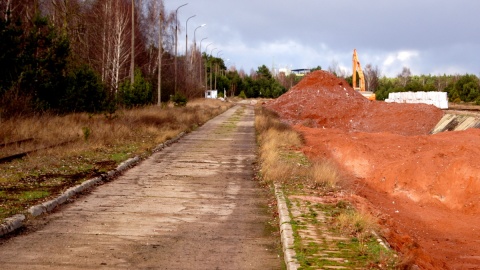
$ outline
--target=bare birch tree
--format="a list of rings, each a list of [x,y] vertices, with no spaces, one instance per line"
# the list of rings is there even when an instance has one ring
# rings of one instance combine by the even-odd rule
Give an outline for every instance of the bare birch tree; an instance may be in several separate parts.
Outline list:
[[[402,72],[396,76],[400,79],[401,86],[405,87],[409,81],[411,76],[411,72],[409,68],[407,67],[403,67]]]
[[[94,58],[96,68],[101,75],[102,81],[108,85],[112,91],[116,95],[121,81],[125,79],[129,74],[129,70],[127,65],[131,55],[130,46],[131,31],[130,24],[130,15],[129,6],[126,1],[118,0],[98,0],[93,14],[95,23],[94,32],[92,36],[92,42],[97,43],[93,46],[99,49],[93,52],[97,55]]]
[[[366,86],[366,90],[370,91],[375,92],[379,85],[379,81],[380,73],[378,66],[373,67],[371,64],[367,64],[364,71]]]

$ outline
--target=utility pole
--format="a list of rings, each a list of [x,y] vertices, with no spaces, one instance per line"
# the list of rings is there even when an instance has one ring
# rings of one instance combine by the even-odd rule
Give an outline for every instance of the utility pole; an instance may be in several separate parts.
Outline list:
[[[135,55],[134,57],[135,51],[135,27],[135,4],[134,0],[132,0],[132,22],[131,29],[132,27],[131,44],[131,61],[130,72],[131,86],[133,86],[134,82],[134,71],[135,65],[134,61]]]
[[[211,90],[208,86],[208,77],[207,73],[208,65],[207,67],[208,63],[208,47],[213,44],[213,43],[214,42],[210,43],[206,46],[205,51],[205,62],[204,66],[205,74],[205,90]]]
[[[188,5],[188,3],[187,3],[180,6],[176,9],[175,18],[175,55],[174,68],[175,72],[174,79],[175,84],[174,85],[174,92],[176,95],[177,91],[177,59],[178,41],[178,10],[182,7],[186,5]]]
[[[185,62],[186,62],[188,51],[188,21],[192,18],[196,16],[197,15],[192,15],[194,16],[190,16],[186,21],[186,31],[185,38],[186,36],[185,45],[186,43],[185,50]]]
[[[159,43],[158,60],[158,90],[157,92],[158,96],[157,105],[160,106],[161,106],[161,81],[162,65],[163,43],[163,39],[162,34],[163,36],[163,31],[162,26],[163,28],[162,19],[162,14],[160,10],[159,19],[159,38],[158,45]]]
[[[214,88],[217,89],[217,78],[218,68],[218,64],[216,60],[215,67],[215,81]],[[219,56],[222,51],[223,50],[221,50],[217,52],[217,59],[215,60],[219,59]]]
[[[210,58],[210,62],[209,60],[210,64],[210,89],[213,90],[215,90],[211,87],[213,87],[213,77],[212,70],[213,72],[212,60],[213,56],[212,55],[214,50],[218,48],[213,48],[211,51]]]
[[[199,62],[199,77],[200,87],[200,91],[201,93],[203,83],[202,82],[202,67],[203,61],[201,45],[203,40],[207,39],[207,37],[205,38],[203,38],[200,42],[199,55],[200,53]],[[205,86],[205,90],[207,90],[206,88]]]

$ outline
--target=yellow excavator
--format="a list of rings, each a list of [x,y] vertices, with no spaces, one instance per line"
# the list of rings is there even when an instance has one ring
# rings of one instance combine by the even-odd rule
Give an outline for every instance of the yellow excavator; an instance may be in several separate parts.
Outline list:
[[[370,91],[366,91],[364,74],[361,67],[358,57],[356,49],[354,49],[353,54],[352,63],[353,61],[352,87],[353,85],[354,90],[358,91],[365,97],[370,100],[375,100],[376,98],[376,94]],[[357,74],[358,72],[359,80],[359,86],[357,86]]]

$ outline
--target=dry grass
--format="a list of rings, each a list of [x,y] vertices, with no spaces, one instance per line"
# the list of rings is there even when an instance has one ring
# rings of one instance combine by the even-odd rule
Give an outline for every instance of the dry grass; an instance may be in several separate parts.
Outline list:
[[[356,246],[358,251],[360,255],[364,255],[368,253],[368,242],[371,242],[372,238],[375,238],[374,232],[378,230],[378,223],[377,219],[368,212],[351,209],[343,209],[343,211],[334,219],[334,223],[343,235],[347,235],[356,239]]]
[[[26,138],[35,138],[35,148],[50,145],[57,143],[75,141],[73,149],[81,148],[86,149],[116,145],[130,142],[139,143],[142,147],[142,142],[148,140],[148,144],[158,144],[170,138],[183,131],[188,131],[194,129],[215,115],[226,110],[229,104],[214,100],[192,101],[187,107],[172,107],[165,109],[154,106],[122,111],[118,111],[115,115],[103,115],[73,114],[62,116],[46,115],[24,119],[11,119],[1,123],[0,142],[14,141]],[[3,156],[11,149],[2,149]],[[146,150],[147,146],[139,148],[140,152]],[[63,150],[69,150],[72,145],[70,145]]]
[[[262,107],[257,107],[255,124],[257,132],[257,139],[259,146],[259,157],[261,180],[267,183],[277,182],[282,183],[287,194],[304,194],[320,196],[326,195],[334,197],[336,192],[341,192],[341,184],[344,178],[339,168],[332,160],[308,160],[304,154],[300,151],[303,145],[303,138],[287,125],[279,120],[278,116]],[[354,254],[354,260],[358,260],[358,265],[376,265],[383,269],[392,268],[396,261],[394,254],[380,246],[375,239],[374,232],[378,230],[377,219],[366,211],[354,209],[349,203],[341,201],[335,205],[324,205],[320,207],[329,218],[326,224],[319,224],[316,215],[309,221],[311,226],[317,226],[319,232],[327,228],[338,232],[341,236],[353,239],[350,241],[340,241],[335,244],[342,247],[343,252]],[[302,259],[307,260],[306,254],[314,254],[306,261],[302,262],[302,266],[315,268],[317,262],[319,269],[323,267],[322,261],[316,255],[318,251],[315,245],[307,239],[303,239],[297,236],[295,240],[297,244],[296,252]],[[305,224],[296,221],[294,231]],[[305,213],[306,217],[313,213]]]
[[[355,211],[351,210],[344,210],[336,219],[337,225],[343,233],[360,239],[364,239],[368,237],[372,236],[372,231],[375,231],[378,227],[376,218],[370,214],[366,212]]]
[[[335,189],[338,185],[342,178],[338,168],[334,163],[328,160],[320,160],[322,161],[317,161],[313,163],[310,170],[309,169],[310,174],[310,178],[313,183],[314,187],[324,187],[330,189]]]
[[[342,178],[339,170],[333,162],[326,160],[311,162],[304,156],[300,149],[303,145],[303,138],[288,125],[280,121],[276,114],[261,107],[257,107],[256,114],[255,124],[258,136],[259,150],[259,157],[261,165],[261,169],[262,179],[267,182],[271,182],[275,181],[284,183],[301,184],[307,185],[316,188],[322,188],[331,190],[337,187]]]
[[[259,156],[261,167],[262,180],[266,182],[271,182],[275,181],[284,183],[299,176],[302,170],[299,168],[304,166],[305,159],[299,164],[298,157],[302,158],[297,150],[302,146],[302,139],[299,134],[289,128],[289,126],[279,121],[277,117],[269,111],[258,106],[256,111],[255,126],[258,134],[259,150]],[[298,153],[298,156],[294,156],[293,153]]]
[[[10,155],[63,143],[63,145],[34,152],[23,158],[6,163],[0,164],[0,219],[24,210],[28,206],[56,195],[63,190],[71,186],[112,169],[118,164],[127,159],[136,155],[147,155],[154,147],[184,131],[188,132],[197,128],[208,120],[230,108],[232,104],[219,101],[202,99],[190,102],[186,107],[173,107],[163,108],[152,106],[130,110],[118,111],[113,115],[91,115],[82,113],[62,116],[52,115],[45,115],[21,119],[22,118],[11,119],[0,123],[0,143],[10,142],[28,138],[35,138],[31,142],[0,148],[0,158]],[[42,195],[31,196],[32,192]]]

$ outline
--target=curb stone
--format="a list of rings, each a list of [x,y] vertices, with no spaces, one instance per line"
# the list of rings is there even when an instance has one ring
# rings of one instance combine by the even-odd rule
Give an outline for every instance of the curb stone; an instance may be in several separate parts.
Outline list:
[[[293,231],[290,221],[291,223],[289,212],[283,192],[281,190],[281,184],[275,184],[275,195],[277,200],[277,204],[279,216],[280,221],[279,221],[281,237],[282,247],[284,254],[284,258],[287,270],[297,270],[300,266],[296,258],[296,253],[294,249],[294,242]]]
[[[76,186],[69,188],[59,196],[49,201],[30,207],[27,211],[31,216],[35,217],[51,211],[68,200],[75,195],[84,191],[102,182],[113,180],[118,175],[139,163],[141,159],[138,155],[123,162],[114,169],[98,177],[87,180]],[[18,214],[4,219],[0,225],[0,237],[10,233],[23,226],[23,220],[25,220],[25,215],[22,214]],[[152,153],[158,152],[162,150],[166,147],[180,140],[187,132],[182,132],[175,137],[160,144],[153,149]]]
[[[5,218],[0,226],[0,236],[2,236],[11,232],[21,227],[22,227],[23,223],[22,222],[25,218],[26,217],[22,214],[18,214],[8,218]]]

